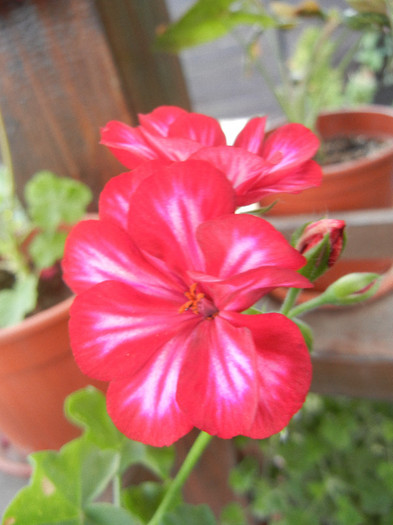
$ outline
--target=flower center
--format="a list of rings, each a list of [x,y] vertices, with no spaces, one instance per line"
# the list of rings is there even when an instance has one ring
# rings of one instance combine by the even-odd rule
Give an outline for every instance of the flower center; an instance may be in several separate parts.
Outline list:
[[[188,300],[179,308],[179,313],[183,313],[189,310],[198,315],[202,315],[205,319],[213,319],[218,313],[218,311],[214,304],[208,299],[206,298],[204,293],[197,292],[197,283],[193,283],[190,287],[189,291],[185,292],[184,294]]]

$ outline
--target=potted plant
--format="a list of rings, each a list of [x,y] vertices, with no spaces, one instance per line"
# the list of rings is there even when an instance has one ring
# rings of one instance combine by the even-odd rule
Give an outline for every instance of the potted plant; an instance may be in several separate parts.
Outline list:
[[[63,399],[71,392],[89,383],[73,362],[67,330],[69,307],[72,301],[71,293],[62,280],[59,262],[63,254],[64,242],[70,227],[85,215],[87,206],[91,199],[91,191],[80,182],[44,171],[35,174],[27,183],[24,190],[25,207],[17,197],[13,173],[12,161],[4,124],[0,115],[0,137],[2,164],[0,171],[0,429],[15,448],[28,452],[43,448],[56,448],[75,435],[75,430],[63,417]]]
[[[284,429],[303,404],[311,383],[311,331],[298,315],[324,304],[355,304],[375,293],[379,279],[375,274],[357,274],[334,283],[323,295],[308,304],[295,306],[296,295],[337,260],[344,246],[344,221],[323,220],[300,231],[294,247],[265,219],[239,209],[240,202],[255,202],[286,179],[287,188],[317,172],[309,146],[312,133],[295,124],[287,126],[280,136],[286,136],[288,145],[282,165],[292,167],[270,177],[270,186],[259,185],[258,170],[244,169],[264,165],[264,159],[248,150],[263,140],[259,118],[240,136],[237,148],[223,144],[224,136],[217,122],[207,116],[190,114],[179,108],[163,107],[141,117],[142,123],[137,129],[114,123],[104,133],[106,145],[132,169],[108,181],[99,199],[99,220],[78,222],[68,237],[63,261],[64,277],[76,294],[71,310],[70,332],[74,356],[81,369],[97,379],[110,382],[105,396],[92,388],[71,394],[65,407],[71,420],[84,429],[84,434],[57,451],[39,451],[32,456],[34,470],[30,484],[18,494],[5,513],[4,525],[79,523],[130,525],[157,525],[187,523],[214,525],[218,521],[206,505],[196,507],[182,503],[182,488],[213,437],[228,440],[240,435],[262,441]],[[173,445],[196,428],[200,430],[180,467],[173,469]],[[271,310],[263,297],[280,282],[289,292],[280,312]],[[149,469],[150,475],[136,484],[125,480],[127,470],[141,464]],[[214,497],[228,481],[228,472],[220,459],[214,458],[220,474],[210,490]],[[220,524],[248,523],[247,513],[235,506],[238,513],[221,515]],[[192,155],[205,151],[219,159],[220,167]],[[207,480],[202,479],[202,487],[207,490]]]
[[[393,45],[391,8],[386,0],[347,0],[348,9],[332,8],[325,10],[315,0],[291,5],[285,2],[222,2],[212,6],[205,0],[198,0],[180,19],[158,34],[157,43],[160,49],[174,51],[208,42],[238,29],[242,25],[247,27],[247,33],[239,31],[236,36],[242,44],[246,57],[261,74],[278,102],[287,121],[302,123],[314,130],[321,138],[321,147],[316,158],[323,168],[323,177],[321,186],[307,190],[300,195],[276,194],[263,200],[262,206],[274,204],[267,215],[315,214],[322,216],[327,213],[342,210],[390,207],[393,202],[392,174],[393,164],[393,112],[390,106],[369,105],[378,89],[391,78],[391,61]],[[349,271],[369,269],[383,273],[390,269],[392,261],[384,259],[375,263],[371,260],[340,262],[335,268],[335,278]],[[270,70],[264,58],[277,50],[274,71]],[[329,280],[329,273],[315,287],[323,289]]]

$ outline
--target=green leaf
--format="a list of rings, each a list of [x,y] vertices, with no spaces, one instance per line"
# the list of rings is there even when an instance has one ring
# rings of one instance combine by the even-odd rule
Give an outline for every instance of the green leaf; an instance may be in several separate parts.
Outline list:
[[[247,523],[247,519],[244,508],[240,504],[236,502],[232,502],[224,507],[221,513],[220,518],[220,525],[243,525]]]
[[[198,45],[212,41],[224,36],[235,27],[239,25],[257,25],[263,28],[276,26],[275,20],[261,9],[260,12],[247,11],[243,10],[231,10],[232,5],[236,4],[236,0],[199,0],[176,22],[167,28],[165,32],[158,36],[156,42],[158,49],[171,52],[176,52],[185,48]]]
[[[164,516],[160,522],[160,525],[216,525],[216,521],[209,507],[205,505],[194,506],[186,504],[182,504],[173,511]]]
[[[141,519],[143,523],[147,523],[152,517],[163,497],[165,493],[165,488],[163,484],[150,481],[146,481],[134,486],[130,486],[123,491],[122,498],[123,505],[132,512],[132,514]],[[175,506],[182,502],[180,496],[177,500],[173,502],[173,506]]]
[[[55,230],[62,224],[73,224],[82,218],[86,211],[86,208],[92,197],[90,190],[82,183],[68,177],[59,177],[48,171],[42,171],[35,174],[31,180],[25,185],[25,197],[28,207],[29,214],[38,227],[44,230]]]
[[[81,525],[85,505],[89,505],[94,498],[100,495],[117,471],[120,456],[112,451],[103,451],[81,439],[76,439],[64,446],[59,452],[51,451],[43,451],[35,453],[30,456],[34,466],[34,470],[30,484],[19,492],[6,511],[4,518],[14,525],[42,525],[46,524]]]
[[[85,518],[83,524],[84,525],[140,525],[140,522],[130,515],[130,514],[126,509],[107,503],[95,503],[88,506],[85,510]]]
[[[65,241],[67,237],[67,233],[63,231],[45,231],[37,234],[29,245],[29,253],[37,269],[49,268],[50,267],[63,257]]]
[[[121,468],[122,472],[132,464],[141,464],[158,476],[163,479],[168,478],[174,462],[174,447],[155,448],[128,439],[115,427],[107,413],[105,396],[99,391],[91,386],[71,394],[67,399],[65,405],[65,411],[69,420],[84,430],[84,438],[103,449],[112,449],[117,451],[120,455]]]
[[[0,328],[17,324],[23,320],[29,312],[31,312],[35,307],[37,299],[37,278],[33,275],[28,275],[17,280],[12,289],[5,289],[0,291]]]

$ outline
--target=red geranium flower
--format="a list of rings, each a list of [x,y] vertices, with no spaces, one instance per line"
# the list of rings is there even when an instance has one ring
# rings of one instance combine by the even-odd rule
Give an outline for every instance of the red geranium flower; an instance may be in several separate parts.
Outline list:
[[[169,445],[195,427],[226,439],[239,434],[262,439],[281,430],[302,405],[310,385],[311,371],[310,358],[303,339],[295,324],[279,313],[248,315],[240,314],[276,286],[307,287],[310,283],[296,271],[306,262],[268,222],[255,216],[234,214],[235,200],[233,189],[222,173],[205,162],[193,161],[174,163],[167,167],[157,161],[112,179],[105,188],[100,199],[100,219],[78,223],[68,238],[63,265],[65,279],[77,295],[71,309],[70,332],[72,347],[77,363],[87,375],[110,382],[107,394],[108,412],[119,429],[130,438],[156,446]]]
[[[319,140],[313,133],[301,124],[288,124],[278,129],[265,139],[265,117],[251,119],[239,134],[233,146],[227,146],[225,136],[218,122],[214,119],[204,115],[188,112],[180,108],[171,106],[163,106],[146,115],[139,115],[141,126],[131,127],[121,122],[111,121],[101,131],[101,143],[107,146],[111,151],[126,167],[133,169],[147,160],[160,159],[167,162],[182,161],[191,158],[208,161],[223,172],[235,188],[237,206],[255,203],[268,194],[279,192],[297,193],[305,189],[319,185],[322,177],[321,167],[312,159],[319,146]]]

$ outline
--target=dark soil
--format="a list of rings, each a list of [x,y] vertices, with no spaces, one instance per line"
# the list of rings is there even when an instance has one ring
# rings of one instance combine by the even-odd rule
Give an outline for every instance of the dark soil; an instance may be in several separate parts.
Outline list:
[[[336,136],[324,140],[320,149],[317,160],[321,165],[325,166],[348,161],[371,155],[375,153],[379,150],[392,143],[390,139],[377,138],[360,135],[354,136]]]
[[[48,278],[46,277],[41,278],[38,288],[38,301],[36,309],[30,315],[49,308],[64,300],[72,295],[72,293],[62,279],[60,265],[56,265],[55,269],[55,273]]]

